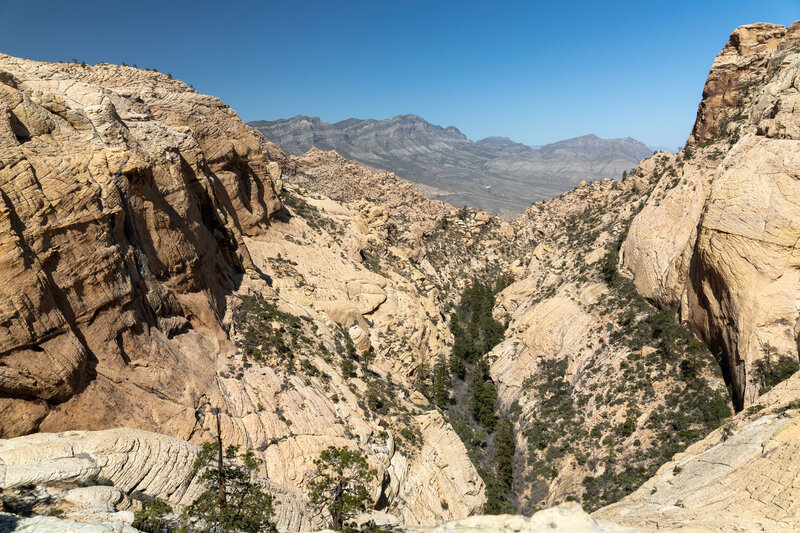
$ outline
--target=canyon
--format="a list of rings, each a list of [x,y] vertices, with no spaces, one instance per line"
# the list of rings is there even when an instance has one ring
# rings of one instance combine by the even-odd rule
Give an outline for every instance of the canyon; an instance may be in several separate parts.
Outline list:
[[[223,441],[252,450],[262,461],[260,480],[276,501],[276,526],[287,531],[322,529],[328,518],[310,510],[307,494],[315,459],[330,445],[360,450],[378,475],[368,488],[372,509],[359,519],[406,530],[623,531],[774,531],[800,528],[797,492],[800,409],[800,280],[798,276],[800,139],[800,22],[787,27],[760,23],[737,28],[711,67],[694,127],[683,150],[650,155],[622,179],[586,180],[555,198],[535,202],[513,220],[449,204],[393,174],[318,148],[290,155],[246,125],[224,103],[164,74],[124,66],[41,63],[0,54],[0,396],[0,498],[31,503],[34,513],[0,512],[0,528],[21,530],[132,531],[133,513],[154,497],[178,508],[190,504],[201,490],[192,465],[200,445],[217,437],[214,413],[219,412]],[[442,407],[432,398],[432,367],[453,357],[457,319],[469,289],[481,282],[493,287],[491,316],[504,330],[485,355],[488,383],[496,390],[495,414],[514,428],[513,480],[506,501],[519,515],[481,516],[494,495],[492,431],[471,419],[462,393],[472,385],[454,375],[450,402]]]

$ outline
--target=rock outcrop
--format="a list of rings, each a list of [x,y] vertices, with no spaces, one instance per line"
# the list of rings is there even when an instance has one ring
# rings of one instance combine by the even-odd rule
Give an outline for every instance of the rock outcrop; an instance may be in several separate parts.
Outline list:
[[[736,403],[740,408],[754,403],[762,386],[755,367],[776,354],[798,360],[800,333],[797,244],[800,239],[800,219],[797,175],[800,169],[800,124],[796,111],[798,100],[797,80],[800,73],[800,23],[788,28],[762,23],[737,29],[713,64],[698,113],[697,121],[686,148],[675,156],[676,171],[662,177],[641,213],[635,218],[622,249],[623,264],[634,274],[638,291],[664,305],[680,306],[682,318],[706,341],[714,353],[721,354],[735,392]]]
[[[241,240],[282,212],[255,134],[218,100],[198,93],[164,75],[108,65],[89,67],[43,64],[0,55],[0,224],[2,228],[2,271],[6,280],[0,289],[0,361],[0,436],[11,436],[36,430],[118,426],[133,421],[142,427],[189,436],[196,420],[187,401],[196,403],[211,383],[202,348],[184,365],[170,364],[182,351],[168,339],[182,333],[198,342],[198,331],[209,332],[208,339],[225,338],[219,324],[226,295],[235,288],[234,276],[253,265]],[[198,388],[184,386],[191,381],[202,381]]]
[[[284,183],[295,175],[337,174],[343,162],[291,161],[220,102],[162,74],[111,65],[46,64],[0,55],[0,226],[0,269],[7,278],[0,293],[0,411],[0,436],[8,438],[36,431],[99,430],[123,426],[160,433],[196,445],[214,436],[211,409],[220,407],[224,442],[253,449],[265,462],[265,477],[301,499],[316,456],[329,445],[346,445],[363,450],[380,474],[370,492],[385,509],[411,523],[433,523],[478,512],[484,500],[482,481],[449,424],[421,411],[429,401],[411,402],[415,369],[448,350],[448,329],[437,317],[441,294],[428,279],[440,280],[428,261],[413,267],[387,251],[390,234],[396,254],[404,255],[449,206],[427,200],[399,179],[384,184],[385,194],[371,200],[338,202]],[[343,358],[357,360],[362,351],[365,362],[349,377],[340,369]],[[377,183],[371,170],[349,166],[347,171],[363,178],[362,188]],[[138,436],[116,436],[119,447],[136,446]],[[411,210],[425,203],[427,213],[410,221]],[[172,498],[167,486],[152,490],[161,498]],[[294,530],[309,524],[297,518],[285,526]],[[439,468],[443,456],[452,466]]]
[[[42,433],[0,441],[0,488],[13,490],[22,487],[36,487],[47,493],[47,510],[59,509],[64,518],[81,522],[114,522],[129,525],[133,520],[133,511],[142,506],[125,495],[135,493],[141,498],[159,498],[174,506],[189,505],[202,490],[197,482],[192,466],[199,449],[187,442],[162,435],[134,429],[119,428],[110,430],[91,432]],[[264,479],[265,488],[275,497],[276,511],[275,522],[280,529],[292,531],[314,529],[324,525],[323,518],[307,509],[307,502],[276,483]],[[93,486],[99,479],[114,486]]]

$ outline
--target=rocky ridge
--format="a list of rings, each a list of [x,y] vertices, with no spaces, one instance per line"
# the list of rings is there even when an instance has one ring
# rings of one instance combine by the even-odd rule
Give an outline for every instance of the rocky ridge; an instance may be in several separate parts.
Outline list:
[[[796,191],[800,137],[797,115],[800,30],[798,23],[786,28],[764,23],[737,29],[713,64],[698,113],[698,119],[686,148],[673,157],[680,167],[675,174],[663,179],[634,223],[622,250],[623,265],[633,273],[638,292],[664,305],[679,306],[682,318],[698,332],[714,353],[721,353],[734,390],[736,405],[743,408],[755,402],[763,385],[758,375],[759,362],[782,356],[798,361],[799,317],[797,303],[797,243],[800,238]]]
[[[511,315],[506,339],[495,348],[492,370],[502,403],[516,419],[518,447],[525,449],[524,480],[518,481],[517,493],[550,506],[571,495],[592,509],[606,497],[618,498],[654,474],[635,494],[597,513],[629,525],[659,527],[699,525],[722,531],[770,531],[797,528],[797,514],[791,504],[796,475],[793,463],[796,377],[768,392],[777,383],[798,369],[795,244],[799,238],[795,192],[797,142],[794,132],[798,52],[798,23],[788,27],[760,24],[738,28],[712,67],[693,133],[684,149],[673,155],[662,152],[643,162],[621,183],[592,183],[529,209],[518,221],[537,243],[524,277],[503,291],[496,313]],[[733,388],[733,404],[745,411],[681,454],[683,447],[722,423],[726,415],[725,382]],[[708,344],[709,352],[678,327],[675,316]],[[543,415],[560,421],[553,430],[536,424]],[[675,458],[655,472],[659,463],[670,456]],[[589,447],[579,444],[588,429]],[[716,408],[692,411],[699,403]],[[564,387],[547,385],[564,378]]]
[[[2,267],[10,282],[3,285],[2,323],[8,324],[0,349],[0,434],[7,438],[31,432],[128,427],[158,432],[196,444],[211,438],[211,408],[221,407],[223,440],[254,449],[265,462],[265,476],[301,497],[313,459],[326,446],[347,444],[363,449],[379,472],[373,495],[407,523],[431,523],[474,513],[483,504],[483,484],[451,428],[435,413],[422,413],[426,398],[411,394],[414,369],[446,349],[448,331],[437,315],[437,293],[420,270],[404,263],[410,248],[395,247],[394,263],[404,265],[402,276],[369,254],[371,243],[388,235],[386,207],[369,201],[347,205],[287,186],[279,199],[286,157],[243,124],[227,106],[161,74],[105,64],[90,66],[45,64],[2,56],[3,148],[0,169],[5,235]],[[349,339],[355,350],[375,353],[372,362],[347,379],[339,368]],[[398,244],[422,238],[417,229],[397,231]],[[363,400],[367,391],[392,405],[381,410]]]

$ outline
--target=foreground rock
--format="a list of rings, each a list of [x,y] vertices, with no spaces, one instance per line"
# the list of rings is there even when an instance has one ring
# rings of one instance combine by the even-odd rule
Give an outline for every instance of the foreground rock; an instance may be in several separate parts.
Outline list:
[[[477,516],[444,524],[431,528],[401,528],[405,531],[435,533],[471,533],[486,532],[509,533],[513,532],[526,533],[654,533],[656,529],[622,526],[607,520],[595,520],[583,511],[578,503],[565,503],[558,506],[538,512],[529,517],[514,515]],[[677,529],[657,529],[662,533],[712,533],[708,529],[690,527]]]
[[[795,376],[762,398],[762,404],[742,413],[662,467],[656,475],[628,497],[595,513],[595,517],[614,520],[623,524],[659,527],[700,526],[722,532],[755,532],[796,531],[800,526],[800,501],[797,496],[800,469],[800,376]]]
[[[0,441],[0,487],[6,495],[22,492],[23,497],[29,492],[31,501],[38,502],[34,508],[42,515],[57,509],[64,518],[86,523],[111,522],[130,524],[133,520],[133,511],[142,508],[142,501],[159,498],[178,508],[190,504],[202,490],[196,483],[192,466],[198,449],[187,442],[162,435],[139,430],[121,428],[106,431],[88,432],[42,433]],[[306,501],[275,483],[265,480],[264,484],[277,503],[275,521],[280,529],[293,531],[318,527],[324,524],[323,519],[308,510]],[[44,527],[46,522],[22,522],[24,527]]]

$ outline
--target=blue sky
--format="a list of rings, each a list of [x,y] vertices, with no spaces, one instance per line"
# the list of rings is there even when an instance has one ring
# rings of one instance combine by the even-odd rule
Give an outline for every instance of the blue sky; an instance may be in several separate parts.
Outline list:
[[[125,62],[168,72],[231,105],[245,120],[274,119],[305,114],[333,122],[347,118],[381,118],[413,112],[440,126],[455,125],[473,140],[498,134],[532,146],[589,133],[607,137],[633,136],[651,145],[674,147],[683,144],[691,128],[708,69],[735,26],[760,21],[787,25],[800,18],[800,0],[510,2],[375,0],[362,2],[328,1],[239,2],[171,1],[152,2],[0,0],[0,52],[49,62],[74,58],[89,62]]]

